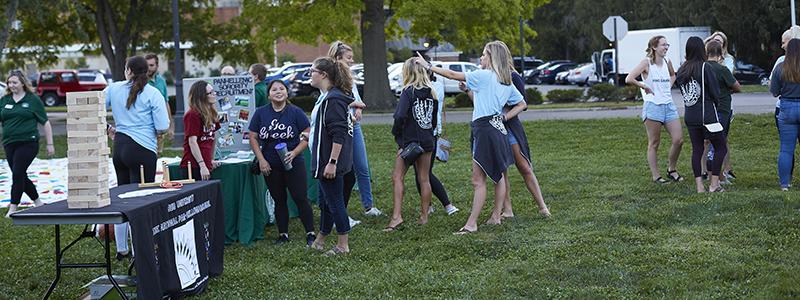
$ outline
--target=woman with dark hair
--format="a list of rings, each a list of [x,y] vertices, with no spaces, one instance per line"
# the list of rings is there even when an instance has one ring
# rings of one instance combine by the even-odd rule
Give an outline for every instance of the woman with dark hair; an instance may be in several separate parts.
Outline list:
[[[685,107],[685,114],[684,119],[692,145],[692,167],[695,179],[697,193],[705,192],[702,176],[702,158],[704,147],[704,140],[709,140],[714,147],[719,157],[725,157],[727,150],[724,133],[720,130],[711,131],[704,125],[719,123],[717,112],[720,92],[719,85],[712,67],[706,63],[706,55],[704,43],[699,37],[690,37],[686,44],[686,62],[678,69],[676,82],[680,87]],[[711,172],[711,181],[709,185],[709,192],[722,192],[719,178],[722,163],[722,159],[713,161]]]
[[[270,103],[257,109],[252,118],[249,125],[250,145],[258,160],[260,169],[264,177],[271,196],[275,201],[275,215],[279,234],[276,244],[282,244],[289,241],[288,230],[288,222],[289,218],[287,202],[287,189],[300,213],[300,218],[306,232],[306,242],[309,247],[315,239],[312,208],[307,197],[307,180],[303,152],[308,146],[309,121],[302,109],[288,102],[288,88],[282,80],[272,80],[268,86]]]
[[[379,216],[383,213],[374,205],[371,183],[371,178],[364,139],[360,122],[364,105],[357,88],[354,83],[352,86],[352,94],[354,101],[351,107],[350,112],[355,119],[355,123],[353,133],[353,170],[344,177],[345,184],[344,189],[345,205],[348,206],[352,190],[356,183],[357,183],[365,216]],[[328,56],[348,66],[353,65],[353,51],[350,46],[340,41],[333,42],[328,51]],[[358,225],[360,221],[349,218],[351,226]]]
[[[189,94],[189,100],[190,108],[185,114],[183,119],[184,127],[184,133],[183,156],[180,167],[185,169],[191,162],[193,178],[197,180],[206,180],[210,179],[211,171],[218,166],[218,163],[213,161],[215,142],[215,132],[220,129],[217,112],[214,106],[217,100],[216,93],[208,82],[200,80],[196,82],[190,87]]]
[[[7,88],[4,95],[0,99],[0,123],[2,127],[2,136],[3,146],[12,176],[11,200],[6,216],[7,218],[17,210],[24,192],[33,202],[35,206],[40,206],[44,203],[39,198],[36,187],[28,177],[27,170],[39,151],[39,132],[36,124],[43,125],[47,144],[46,146],[48,155],[54,155],[52,128],[40,99],[35,93],[27,79],[21,71],[16,70],[10,72],[6,79]]]
[[[784,31],[781,37],[781,48],[786,51],[789,41],[793,39],[800,39],[800,26],[795,25]],[[779,133],[780,131],[780,125],[778,119],[780,111],[780,106],[781,102],[779,98],[776,102],[775,117],[775,123]],[[789,182],[791,182],[793,175],[794,167],[794,163],[795,159],[793,154],[791,163],[791,167],[789,171]],[[773,67],[773,71],[776,69],[777,65],[783,63],[785,59],[785,55],[781,55],[776,61]],[[770,79],[771,83],[774,79],[773,76],[774,72],[770,74]]]
[[[169,127],[169,116],[167,112],[166,103],[158,89],[148,85],[148,68],[146,60],[140,56],[135,56],[127,59],[125,69],[126,81],[113,82],[105,89],[106,97],[106,106],[112,109],[113,118],[116,126],[115,131],[112,157],[118,185],[140,182],[140,168],[144,169],[144,181],[151,182],[155,180],[157,157],[157,149],[156,145],[157,135],[165,134]],[[121,259],[129,255],[127,240],[128,223],[115,225],[117,253],[117,259]]]
[[[780,111],[778,117],[780,140],[780,152],[778,158],[778,172],[780,181],[781,189],[787,191],[791,184],[791,170],[793,163],[792,157],[796,147],[800,129],[800,39],[791,39],[787,44],[786,49],[786,53],[784,61],[776,66],[772,73],[772,80],[770,86],[770,91],[775,97],[779,97],[780,103]]]
[[[706,141],[706,151],[708,155],[704,154],[703,158],[706,163],[701,164],[704,168],[703,175],[707,176],[707,171],[715,159],[723,159],[723,167],[720,180],[722,184],[730,184],[730,179],[734,178],[728,175],[734,173],[731,171],[730,158],[731,151],[728,137],[732,118],[733,120],[732,99],[731,94],[741,92],[741,86],[728,68],[724,65],[725,61],[723,44],[716,39],[711,39],[706,41],[706,52],[708,57],[707,66],[712,68],[716,76],[720,90],[718,113],[719,120],[724,129],[723,132],[726,137],[726,143],[728,147],[728,154],[724,158],[720,157],[716,157],[713,147]]]
[[[625,80],[626,84],[635,85],[641,89],[644,100],[641,117],[646,129],[648,140],[647,155],[648,165],[651,172],[651,180],[658,184],[667,184],[671,181],[678,182],[684,179],[677,171],[677,163],[683,143],[683,132],[680,124],[678,111],[672,99],[671,88],[675,80],[675,73],[672,63],[665,58],[670,45],[664,36],[654,36],[649,41],[646,49],[647,57],[631,70]],[[671,138],[671,145],[668,156],[667,174],[668,180],[662,177],[658,165],[658,151],[661,141],[661,133],[662,127],[666,129]],[[636,78],[640,76],[644,79],[641,83]]]
[[[354,122],[348,112],[349,106],[354,100],[351,93],[353,83],[350,70],[345,64],[328,57],[323,57],[315,60],[310,70],[311,74],[311,85],[319,89],[323,100],[316,105],[312,111],[313,129],[310,142],[312,158],[311,164],[313,177],[319,179],[320,192],[319,203],[321,211],[320,222],[320,231],[312,245],[312,249],[323,251],[325,246],[325,239],[331,233],[334,223],[338,234],[338,242],[330,251],[326,252],[327,256],[342,254],[350,251],[348,234],[351,228],[346,208],[344,202],[344,175],[352,170],[353,161],[353,132]]]

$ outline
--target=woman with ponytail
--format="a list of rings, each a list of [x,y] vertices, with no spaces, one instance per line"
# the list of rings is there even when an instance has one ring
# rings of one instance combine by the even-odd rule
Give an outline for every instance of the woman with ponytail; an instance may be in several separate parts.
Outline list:
[[[310,70],[311,74],[311,85],[320,90],[322,99],[312,110],[311,118],[314,124],[311,132],[310,141],[312,160],[311,165],[313,177],[319,180],[320,191],[319,204],[321,210],[320,223],[320,231],[315,240],[311,245],[312,249],[323,251],[325,246],[325,239],[331,233],[334,223],[338,234],[337,244],[325,254],[329,256],[350,252],[348,234],[351,228],[344,200],[344,175],[352,170],[353,161],[353,134],[354,122],[349,113],[349,106],[354,100],[352,96],[352,80],[350,69],[343,63],[328,57],[323,57],[315,60]]]
[[[158,89],[148,85],[148,65],[144,57],[136,56],[127,59],[125,69],[126,81],[113,82],[106,89],[106,106],[111,108],[115,125],[114,143],[112,156],[118,185],[140,182],[140,167],[144,170],[144,181],[151,182],[155,180],[157,157],[157,136],[166,133],[169,127],[169,117],[167,112],[166,103]],[[128,223],[115,225],[117,253],[118,261],[129,255],[127,240]]]
[[[355,85],[353,83],[352,88],[353,103],[357,107],[351,107],[350,112],[356,119],[353,132],[353,170],[344,177],[345,184],[344,188],[345,206],[349,204],[350,195],[355,184],[357,181],[365,216],[378,216],[382,214],[380,210],[374,206],[367,153],[360,123],[361,115],[364,104]],[[351,47],[341,41],[337,41],[331,44],[328,52],[328,56],[339,62],[343,63],[349,67],[353,62],[353,51]],[[352,226],[361,222],[350,219]]]

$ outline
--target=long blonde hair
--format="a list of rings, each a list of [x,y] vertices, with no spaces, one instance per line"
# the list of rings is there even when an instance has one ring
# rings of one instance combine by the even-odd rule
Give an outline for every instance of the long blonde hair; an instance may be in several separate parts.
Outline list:
[[[490,69],[495,73],[500,83],[506,85],[512,84],[512,77],[511,72],[513,63],[511,59],[511,55],[509,50],[505,43],[501,41],[494,41],[486,44],[484,50],[489,56]]]
[[[727,35],[720,31],[716,31],[704,40],[704,44],[708,44],[710,41],[714,40],[714,37],[719,36],[722,40],[721,46],[722,48],[722,56],[723,58],[729,55],[728,48],[728,40]]]
[[[402,72],[403,74],[403,82],[404,88],[412,87],[416,89],[425,88],[430,88],[432,96],[435,100],[439,100],[434,89],[430,80],[430,76],[429,74],[422,65],[415,63],[415,58],[412,57],[406,60],[403,66]]]

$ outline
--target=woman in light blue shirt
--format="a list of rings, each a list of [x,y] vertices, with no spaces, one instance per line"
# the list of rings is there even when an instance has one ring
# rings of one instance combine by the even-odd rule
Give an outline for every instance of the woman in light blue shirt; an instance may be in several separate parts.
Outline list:
[[[526,106],[522,96],[512,84],[511,63],[508,47],[501,41],[487,43],[480,58],[481,70],[463,73],[433,66],[420,56],[416,62],[424,66],[433,72],[453,80],[466,81],[467,88],[472,91],[474,99],[474,107],[471,126],[472,132],[472,182],[475,189],[471,213],[466,223],[456,234],[465,234],[477,231],[477,220],[486,199],[486,180],[488,176],[495,184],[495,204],[491,216],[486,224],[500,224],[501,218],[502,203],[506,188],[504,184],[500,184],[506,170],[514,162],[503,121],[517,116]],[[503,108],[506,104],[514,107],[504,114]]]
[[[147,61],[142,56],[135,56],[127,59],[125,70],[126,81],[112,83],[106,89],[106,106],[111,108],[116,127],[113,134],[114,146],[112,156],[118,185],[141,182],[140,168],[144,170],[144,181],[149,182],[155,181],[157,158],[157,136],[166,133],[170,123],[165,101],[161,93],[155,87],[148,85],[148,68]],[[118,261],[130,255],[128,250],[127,239],[128,224],[124,223],[115,225],[117,252]]]

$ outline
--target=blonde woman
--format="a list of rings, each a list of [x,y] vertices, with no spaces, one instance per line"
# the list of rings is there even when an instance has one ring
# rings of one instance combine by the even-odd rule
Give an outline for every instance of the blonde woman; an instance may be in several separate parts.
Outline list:
[[[734,73],[734,64],[735,60],[733,56],[728,52],[728,40],[727,35],[720,31],[717,31],[704,40],[704,43],[707,45],[710,41],[714,40],[721,43],[722,49],[722,55],[719,59],[719,63],[723,65],[728,68],[731,73]]]
[[[473,205],[470,215],[465,225],[454,234],[466,234],[476,232],[478,228],[477,221],[486,200],[486,178],[490,178],[495,184],[495,204],[487,224],[500,224],[501,220],[502,204],[506,191],[506,186],[502,182],[506,170],[514,161],[507,136],[507,130],[503,122],[517,116],[526,106],[522,96],[512,83],[511,64],[508,48],[502,41],[496,41],[485,44],[480,60],[481,70],[463,73],[433,66],[420,57],[416,59],[417,63],[434,72],[447,78],[460,81],[466,81],[466,87],[471,90],[475,99],[471,125],[472,135],[472,182],[474,189]],[[508,104],[514,107],[504,114],[503,108]]]
[[[661,132],[663,126],[671,136],[671,145],[668,158],[668,170],[667,174],[669,179],[676,182],[684,179],[677,171],[677,162],[683,142],[683,132],[680,122],[678,112],[671,95],[671,88],[676,79],[675,72],[672,63],[665,58],[670,46],[664,36],[655,36],[650,39],[646,50],[647,58],[643,59],[637,66],[633,68],[626,78],[625,83],[641,88],[644,92],[644,102],[641,116],[645,126],[648,137],[647,159],[651,174],[651,179],[658,184],[666,184],[670,182],[660,175],[657,158]],[[645,80],[640,83],[636,78],[640,76]]]
[[[394,124],[392,130],[398,149],[392,177],[394,192],[392,217],[389,224],[384,230],[388,232],[397,230],[403,222],[401,213],[404,190],[404,185],[403,181],[409,165],[414,164],[418,180],[422,202],[419,224],[427,224],[431,195],[431,187],[429,175],[432,152],[434,151],[436,146],[434,132],[438,122],[437,117],[438,100],[430,82],[428,72],[419,64],[414,63],[415,59],[411,58],[404,63],[403,68],[404,87],[394,115]],[[414,146],[419,145],[423,151],[418,157],[404,158],[400,155],[405,148]]]

